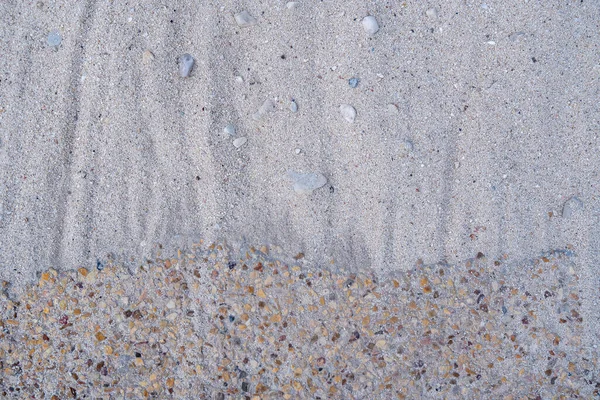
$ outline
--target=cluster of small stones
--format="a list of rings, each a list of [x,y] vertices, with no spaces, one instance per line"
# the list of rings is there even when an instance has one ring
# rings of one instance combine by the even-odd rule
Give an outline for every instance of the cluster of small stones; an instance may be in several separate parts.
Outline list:
[[[489,260],[482,254],[459,265],[418,263],[412,270],[392,273],[387,277],[310,267],[299,253],[289,265],[271,257],[268,247],[252,248],[235,256],[225,245],[198,245],[174,259],[157,259],[133,272],[115,263],[62,272],[50,270],[42,274],[37,284],[27,288],[18,299],[10,299],[5,292],[0,298],[0,395],[10,398],[55,399],[81,398],[282,399],[502,398],[506,399],[591,397],[598,394],[598,357],[594,350],[582,348],[581,336],[583,327],[577,287],[578,279],[570,254],[556,251],[515,267],[502,260]]]

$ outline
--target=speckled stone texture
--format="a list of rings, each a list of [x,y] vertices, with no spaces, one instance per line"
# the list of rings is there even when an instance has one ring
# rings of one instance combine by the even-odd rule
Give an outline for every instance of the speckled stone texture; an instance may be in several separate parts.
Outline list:
[[[458,265],[418,263],[412,270],[379,276],[348,273],[332,263],[328,268],[305,265],[302,252],[285,263],[267,245],[234,251],[223,244],[197,244],[173,259],[156,258],[134,272],[108,261],[100,271],[96,265],[60,273],[52,269],[40,275],[39,282],[12,300],[5,292],[0,299],[0,394],[7,398],[68,399],[174,398],[183,399],[368,399],[467,398],[522,399],[589,398],[597,396],[600,385],[597,349],[583,347],[576,258],[568,250],[548,252],[539,258],[516,264],[486,258],[483,253]]]

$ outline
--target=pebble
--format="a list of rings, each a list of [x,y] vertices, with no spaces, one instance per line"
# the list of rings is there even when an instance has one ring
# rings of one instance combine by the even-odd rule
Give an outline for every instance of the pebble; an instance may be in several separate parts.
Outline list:
[[[296,148],[295,151],[295,152],[298,156],[301,152],[301,149],[300,148]]]
[[[298,111],[298,106],[295,100],[291,100],[290,106],[290,110],[295,113]]]
[[[518,31],[520,32],[514,32],[509,35],[509,39],[514,42],[517,42],[525,39],[526,35],[524,32]]]
[[[430,18],[437,18],[438,14],[437,10],[434,8],[429,8],[428,10],[427,8],[426,15]]]
[[[239,138],[235,138],[237,139],[233,140],[233,144],[236,148],[240,148],[241,147],[248,142],[246,137],[241,137]]]
[[[376,34],[379,30],[379,26],[377,20],[372,16],[365,16],[367,17],[363,18],[362,23],[364,29],[367,34],[372,35]]]
[[[349,122],[349,123],[353,123],[356,117],[356,111],[354,107],[350,105],[346,104],[342,104],[340,107],[340,111],[345,120]]]
[[[225,133],[231,136],[234,136],[236,132],[235,126],[232,124],[227,124],[223,130],[224,132]]]
[[[246,11],[245,10],[241,12],[236,14],[235,15],[235,19],[237,24],[241,27],[247,27],[252,26],[257,24],[257,20]]]
[[[253,119],[258,121],[262,119],[265,115],[275,110],[275,104],[272,100],[268,99],[267,99],[253,116]]]
[[[597,341],[587,346],[583,311],[576,258],[561,251],[509,266],[502,260],[488,259],[482,254],[457,264],[417,264],[414,268],[380,275],[372,271],[342,272],[339,267],[300,262],[305,253],[298,252],[292,265],[269,255],[266,245],[240,249],[201,240],[191,249],[185,249],[177,260],[153,259],[151,268],[139,268],[133,275],[125,266],[108,263],[95,282],[87,281],[81,271],[47,271],[14,300],[0,290],[0,354],[2,398],[92,399],[96,398],[265,399],[325,398],[338,399],[489,398],[508,399],[551,398],[553,393],[566,398],[597,398]]]
[[[179,70],[181,77],[185,78],[190,76],[191,71],[194,65],[194,59],[190,54],[186,53],[181,56],[179,60]]]
[[[575,196],[573,196],[564,203],[562,211],[562,218],[570,218],[580,211],[582,211],[584,207],[584,203],[580,199]]]
[[[61,44],[62,40],[60,33],[56,31],[54,31],[49,33],[47,37],[47,41],[48,45],[52,46],[57,47]]]
[[[144,63],[148,63],[153,61],[155,58],[154,54],[149,50],[146,50],[142,55],[142,60]]]
[[[287,9],[290,10],[296,9],[298,6],[298,2],[292,1],[291,1],[286,4]]]
[[[244,81],[243,77],[241,76],[236,76],[235,79],[237,83],[243,83]]]
[[[398,107],[394,104],[391,103],[387,105],[387,111],[391,114],[398,114],[399,112]]]
[[[352,88],[356,88],[358,86],[359,80],[358,78],[350,78],[348,81],[349,86]]]
[[[311,194],[315,190],[324,186],[327,182],[327,178],[320,173],[300,173],[293,171],[289,171],[288,175],[293,181],[293,188],[296,193],[303,194]]]
[[[413,143],[409,140],[404,140],[401,146],[400,145],[400,150],[399,152],[401,156],[406,156],[412,152],[413,152],[414,148],[414,147]]]

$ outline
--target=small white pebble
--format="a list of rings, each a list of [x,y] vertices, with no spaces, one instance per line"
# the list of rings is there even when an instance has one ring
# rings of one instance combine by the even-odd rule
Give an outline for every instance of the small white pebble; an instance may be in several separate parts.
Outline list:
[[[189,54],[187,53],[182,55],[179,59],[179,68],[180,76],[184,78],[185,78],[189,77],[194,66],[195,61],[194,58]]]
[[[292,1],[291,1],[286,4],[287,9],[290,10],[296,9],[298,6],[298,2]]]
[[[241,12],[234,15],[237,24],[241,27],[247,27],[252,26],[257,24],[257,20],[246,11],[245,10]]]
[[[236,132],[235,126],[232,124],[228,124],[223,130],[225,133],[231,135],[229,136],[234,136]]]
[[[354,123],[356,116],[356,111],[354,107],[350,105],[346,104],[342,104],[340,107],[340,112],[344,119],[350,123]]]
[[[243,77],[241,76],[236,76],[235,79],[237,83],[243,83],[244,81]]]
[[[429,8],[428,10],[427,8],[426,15],[430,18],[437,18],[438,14],[437,10],[434,8]]]
[[[494,41],[488,41],[487,44],[490,45],[496,45],[496,42]]]
[[[397,106],[394,104],[391,103],[387,105],[387,111],[391,114],[398,114],[399,111]]]
[[[373,35],[379,31],[379,26],[377,20],[372,16],[365,16],[367,17],[363,18],[362,23],[364,29],[367,34],[372,35]]]
[[[295,152],[298,156],[301,152],[301,149],[297,148],[296,147]]]
[[[175,304],[174,300],[170,300],[167,304],[167,308],[172,309],[174,309],[176,305]]]
[[[241,137],[239,138],[238,138],[233,141],[233,145],[237,148],[239,148],[243,146],[243,145],[247,143],[247,138],[245,137]]]
[[[298,106],[295,100],[291,100],[290,105],[290,110],[295,113],[298,111]]]

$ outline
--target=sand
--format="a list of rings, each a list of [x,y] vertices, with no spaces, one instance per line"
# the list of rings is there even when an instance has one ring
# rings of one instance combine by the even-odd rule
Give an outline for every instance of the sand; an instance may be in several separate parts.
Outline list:
[[[598,344],[597,269],[600,262],[600,206],[598,196],[600,168],[598,57],[600,9],[592,2],[422,2],[300,1],[295,9],[288,9],[285,2],[187,1],[152,2],[130,1],[12,1],[0,2],[0,276],[17,291],[49,267],[68,270],[113,257],[134,268],[161,247],[168,253],[200,239],[226,241],[235,246],[266,242],[291,255],[303,251],[310,266],[339,266],[353,271],[401,272],[417,263],[458,262],[482,253],[489,259],[504,258],[515,265],[551,250],[571,249],[579,277],[586,347]],[[287,172],[322,173],[329,183],[309,194],[296,192]],[[196,59],[190,77],[180,77],[178,59],[187,52]],[[380,31],[367,35],[361,22],[367,14],[376,17]],[[246,9],[257,23],[239,28],[233,15]],[[351,124],[339,113],[342,103],[355,107],[357,117]],[[581,206],[562,216],[563,205],[574,195]],[[51,32],[58,32],[63,40],[57,47],[47,43]],[[275,108],[255,118],[263,103],[270,100]],[[222,131],[230,123],[236,127],[235,138]],[[238,150],[232,143],[237,136],[248,139]],[[352,76],[361,79],[355,89],[347,83]],[[296,114],[289,109],[292,98],[298,106]]]

